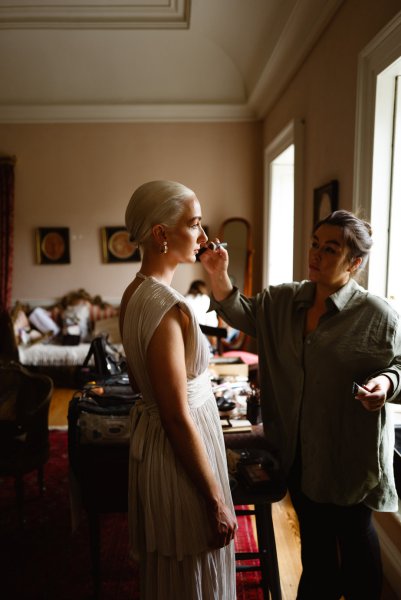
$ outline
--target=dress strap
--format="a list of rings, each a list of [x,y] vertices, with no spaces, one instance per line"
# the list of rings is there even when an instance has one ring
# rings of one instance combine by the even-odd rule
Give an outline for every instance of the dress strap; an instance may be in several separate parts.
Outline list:
[[[140,279],[144,280],[148,279],[148,276],[145,275],[139,271],[139,272],[136,273],[136,277],[140,278]]]

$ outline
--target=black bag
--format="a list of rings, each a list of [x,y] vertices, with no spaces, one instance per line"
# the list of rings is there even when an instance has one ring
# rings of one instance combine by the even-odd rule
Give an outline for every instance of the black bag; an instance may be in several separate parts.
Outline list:
[[[90,378],[99,379],[105,379],[122,373],[126,371],[126,364],[118,350],[107,341],[107,337],[101,335],[94,338],[91,343],[88,353],[83,364],[83,372],[87,369],[91,358],[94,357],[95,367],[95,371],[90,374]]]
[[[109,379],[105,382],[98,381],[96,385],[87,385],[81,390],[75,393],[69,404],[68,417],[68,446],[69,462],[72,472],[71,480],[77,483],[79,496],[85,509],[93,514],[93,511],[105,512],[126,512],[128,508],[129,422],[129,414],[140,394],[134,393],[130,386],[120,382],[126,378],[120,375]]]
[[[120,377],[110,378],[103,382],[99,381],[94,385],[87,385],[80,391],[76,392],[70,402],[68,414],[69,428],[69,434],[75,439],[75,443],[82,444],[128,444],[129,436],[129,414],[136,401],[141,395],[134,392],[129,384],[119,384]]]

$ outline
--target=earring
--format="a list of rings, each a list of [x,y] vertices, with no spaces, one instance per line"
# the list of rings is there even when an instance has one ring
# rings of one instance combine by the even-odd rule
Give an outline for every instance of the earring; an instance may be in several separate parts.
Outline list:
[[[166,254],[168,251],[167,241],[164,241],[160,249],[160,253],[162,254]]]

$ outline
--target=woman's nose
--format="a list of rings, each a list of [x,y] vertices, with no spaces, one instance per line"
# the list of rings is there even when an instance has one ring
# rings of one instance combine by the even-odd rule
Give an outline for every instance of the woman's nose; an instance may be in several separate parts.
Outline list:
[[[312,255],[318,258],[322,257],[321,256],[321,249],[318,247],[311,247],[310,250],[310,255]]]
[[[202,226],[200,228],[200,234],[198,238],[198,240],[201,239],[205,244],[208,240],[208,237],[205,232]]]

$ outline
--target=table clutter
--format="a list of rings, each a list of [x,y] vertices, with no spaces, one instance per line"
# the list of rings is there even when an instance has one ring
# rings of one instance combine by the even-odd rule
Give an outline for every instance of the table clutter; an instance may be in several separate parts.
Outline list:
[[[261,422],[260,399],[260,393],[258,388],[249,382],[248,377],[244,375],[233,375],[219,376],[211,372],[212,387],[216,400],[224,433],[230,433],[251,431],[252,425],[256,425]]]
[[[95,594],[100,591],[100,527],[99,514],[103,512],[125,512],[127,508],[128,491],[127,486],[129,435],[129,412],[138,395],[132,391],[126,372],[111,377],[89,381],[72,397],[69,408],[69,448],[72,521],[74,527],[78,527],[81,507],[87,511],[89,522],[93,575]],[[271,510],[271,504],[280,500],[285,494],[285,488],[275,475],[275,466],[265,444],[260,414],[259,389],[248,381],[248,377],[241,373],[222,374],[211,371],[210,377],[220,414],[226,447],[231,488],[237,515],[254,514],[258,539],[258,548],[256,552],[236,555],[237,571],[258,570],[261,574],[261,585],[265,599],[281,600],[280,583]],[[245,565],[241,561],[257,558],[257,564]]]

